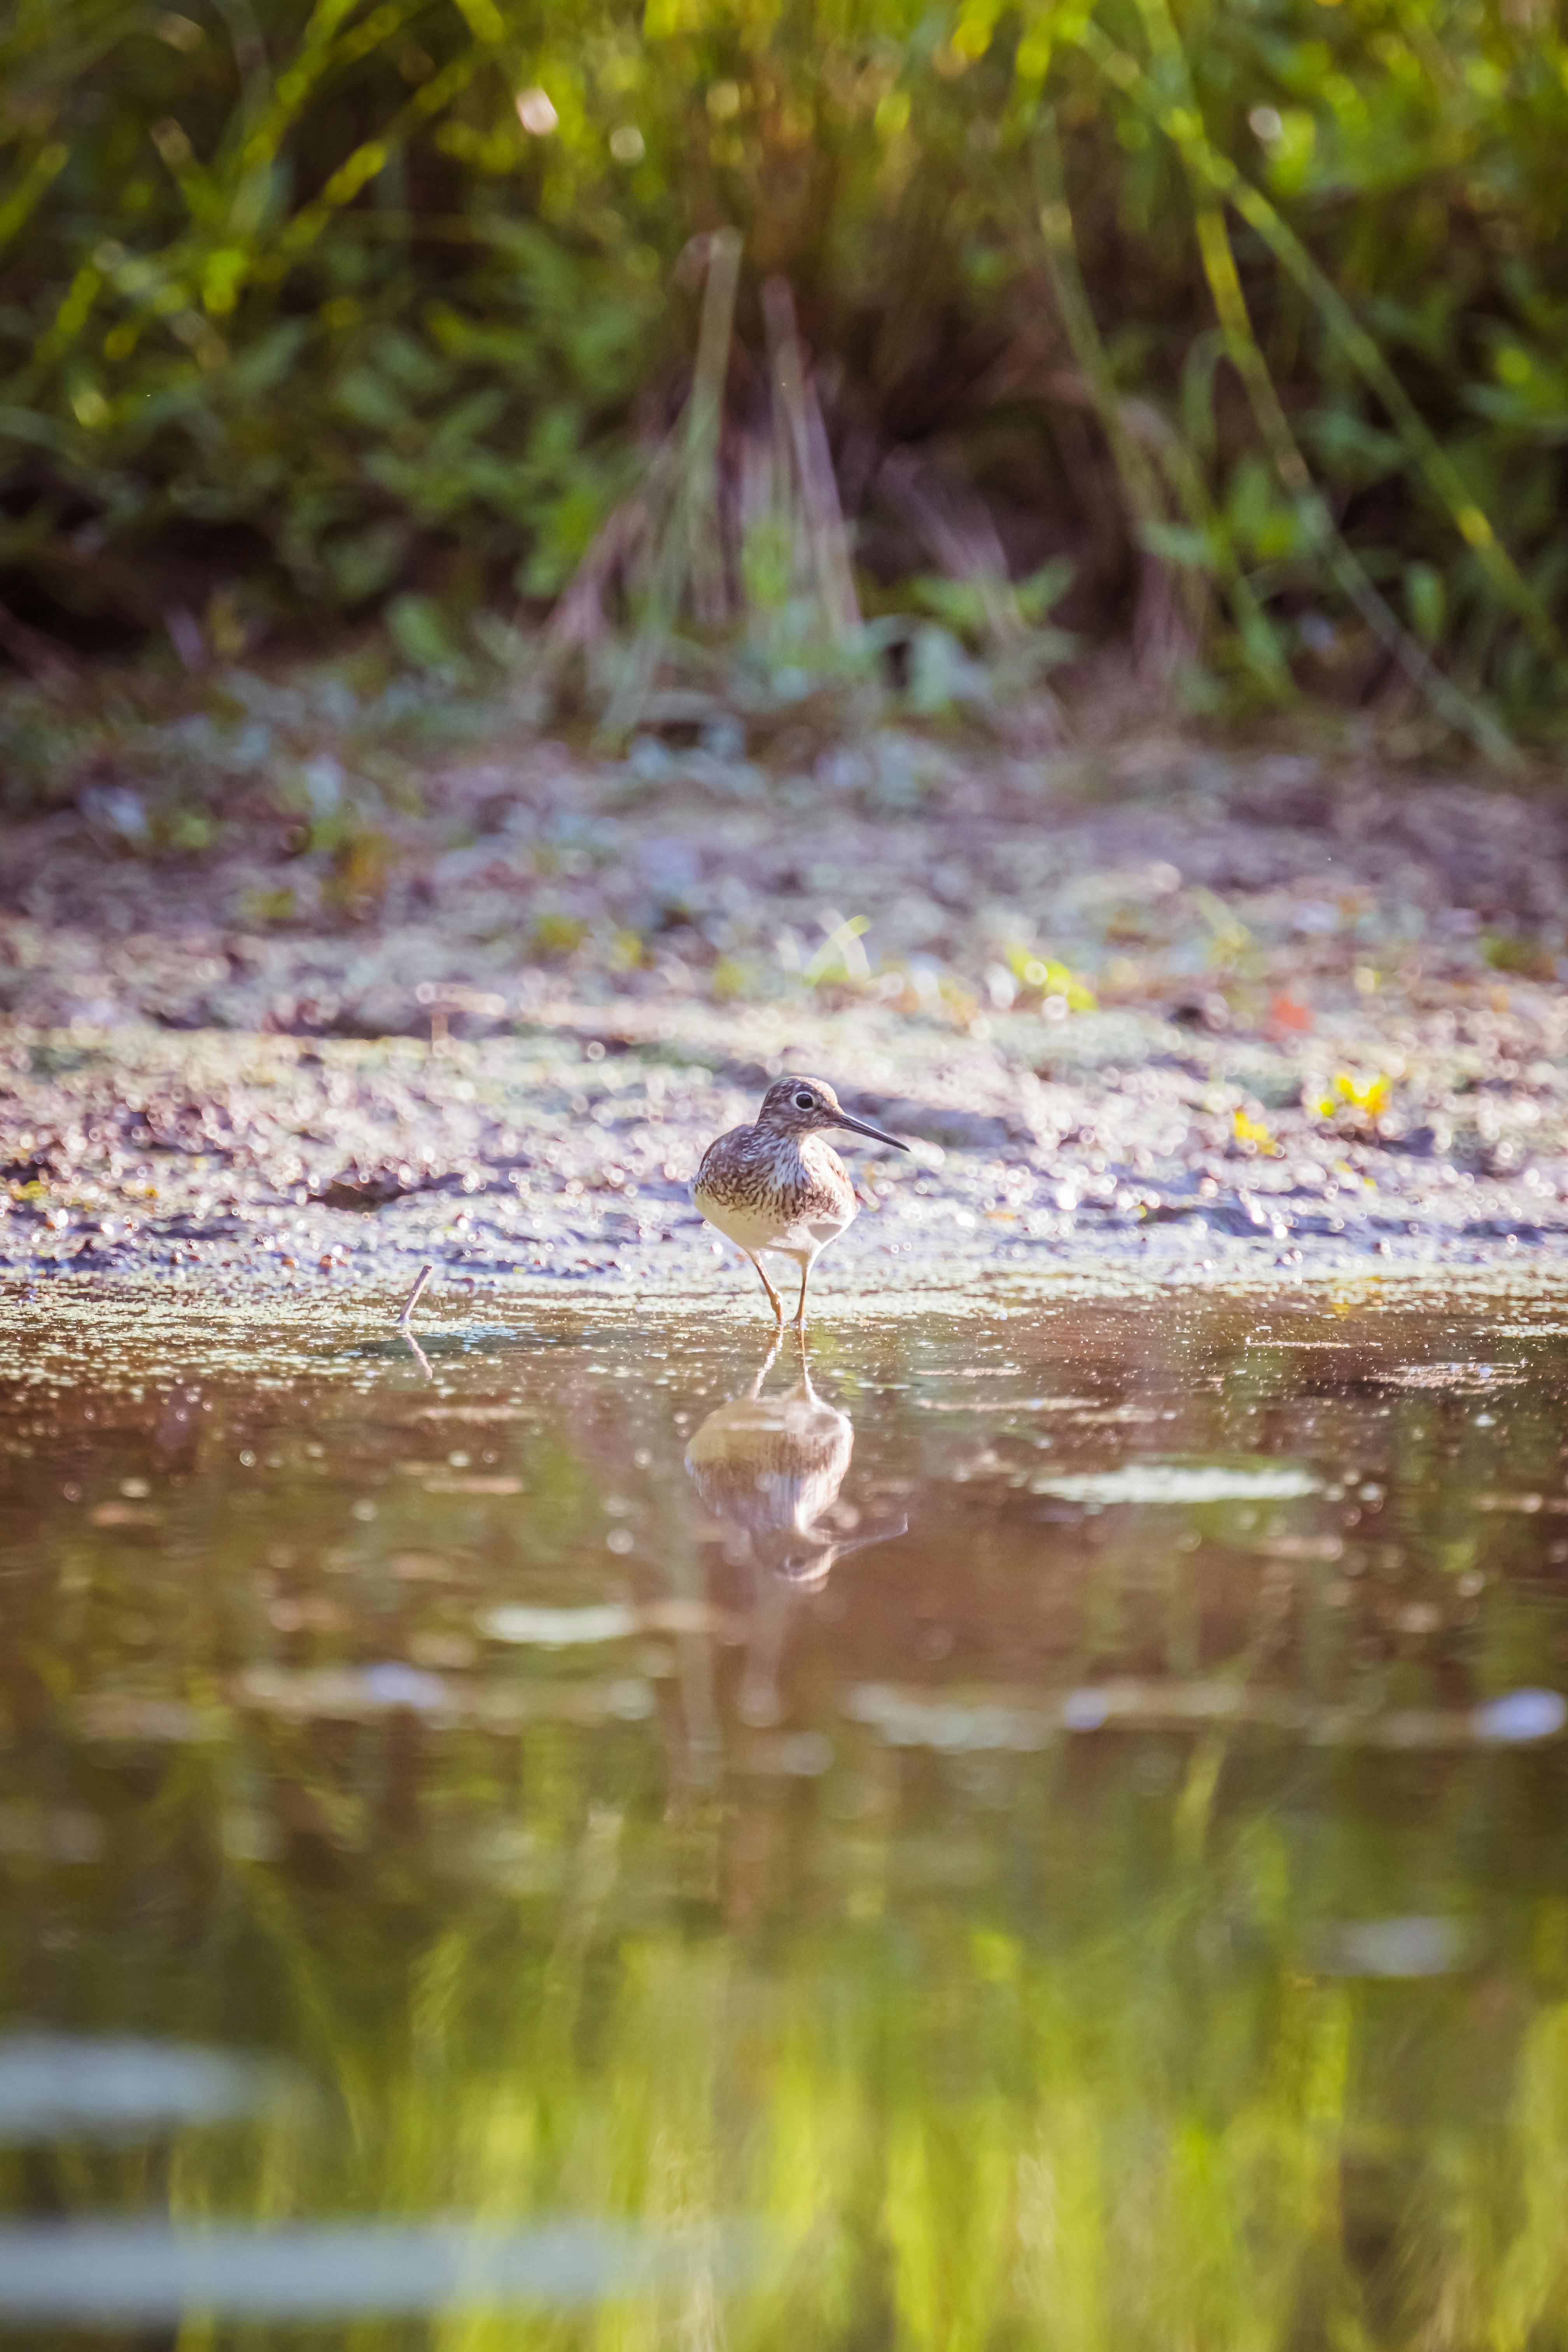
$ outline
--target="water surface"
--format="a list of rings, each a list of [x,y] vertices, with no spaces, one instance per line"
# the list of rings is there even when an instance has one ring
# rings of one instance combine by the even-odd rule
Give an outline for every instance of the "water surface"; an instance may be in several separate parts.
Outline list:
[[[66,1345],[44,1305],[10,1303],[0,1434],[0,2324],[31,2345],[901,2347],[1555,2345],[1568,2334],[1568,1810],[1561,1689],[1568,1686],[1567,1318],[1542,1307],[1194,1298],[834,1324],[804,1359],[734,1313],[550,1307],[433,1329],[417,1351],[368,1318],[273,1348],[204,1317],[124,1313]]]

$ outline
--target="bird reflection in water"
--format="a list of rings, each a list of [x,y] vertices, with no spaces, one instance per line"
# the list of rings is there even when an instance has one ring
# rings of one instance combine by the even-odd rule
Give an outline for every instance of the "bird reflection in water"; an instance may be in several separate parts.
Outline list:
[[[686,1469],[708,1514],[724,1529],[726,1562],[750,1578],[752,1632],[739,1705],[743,1718],[757,1725],[779,1720],[776,1673],[790,1595],[821,1591],[835,1566],[847,1555],[906,1532],[905,1516],[862,1524],[852,1511],[836,1508],[852,1455],[855,1431],[848,1416],[816,1393],[802,1339],[798,1341],[798,1379],[788,1390],[764,1397],[762,1387],[781,1349],[776,1340],[746,1391],[711,1412],[693,1433],[685,1454]]]

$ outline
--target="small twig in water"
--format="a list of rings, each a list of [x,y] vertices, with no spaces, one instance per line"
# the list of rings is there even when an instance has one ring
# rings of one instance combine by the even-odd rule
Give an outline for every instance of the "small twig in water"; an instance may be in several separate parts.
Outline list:
[[[399,1328],[406,1328],[416,1307],[431,1279],[435,1270],[433,1263],[426,1263],[421,1268],[411,1290],[404,1304],[397,1320]]]

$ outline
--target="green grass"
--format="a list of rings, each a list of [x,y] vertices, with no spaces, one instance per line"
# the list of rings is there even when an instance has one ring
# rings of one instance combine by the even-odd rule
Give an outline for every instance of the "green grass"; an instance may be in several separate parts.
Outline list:
[[[1015,576],[1058,558],[1057,614],[1090,638],[1130,627],[1147,667],[1198,708],[1281,702],[1302,691],[1411,714],[1499,759],[1561,709],[1568,544],[1562,529],[1568,265],[1559,229],[1568,49],[1555,18],[1481,0],[1057,0],[1057,5],[572,0],[204,1],[17,0],[0,33],[0,648],[43,670],[53,641],[117,649],[174,626],[188,655],[229,659],[269,635],[378,619],[415,668],[511,656],[495,613],[541,620],[641,482],[647,559],[620,565],[605,621],[614,646],[589,694],[624,723],[653,685],[727,660],[842,689],[887,668],[936,677],[933,708],[962,696],[963,652],[998,661],[1014,624],[990,596],[918,625],[917,572],[994,576],[998,542],[971,529],[966,556],[928,494],[924,526],[885,460],[911,447],[935,466],[951,514],[999,516]],[[846,568],[805,461],[800,383],[821,397],[840,477],[860,520],[862,631],[841,627]],[[733,226],[742,239],[733,318],[672,441],[698,340],[708,233]],[[791,287],[809,369],[794,379],[773,286]]]

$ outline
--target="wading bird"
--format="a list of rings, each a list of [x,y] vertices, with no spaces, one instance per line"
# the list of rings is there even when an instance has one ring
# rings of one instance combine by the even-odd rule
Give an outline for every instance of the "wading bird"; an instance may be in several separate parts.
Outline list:
[[[824,1130],[845,1129],[900,1150],[908,1150],[899,1139],[841,1109],[832,1087],[818,1079],[786,1075],[770,1087],[754,1123],[735,1128],[713,1141],[703,1157],[692,1190],[700,1215],[740,1247],[755,1266],[779,1324],[784,1322],[784,1305],[760,1260],[767,1251],[794,1258],[802,1271],[795,1328],[804,1331],[809,1275],[817,1255],[854,1220],[858,1206],[848,1172],[825,1139]]]

